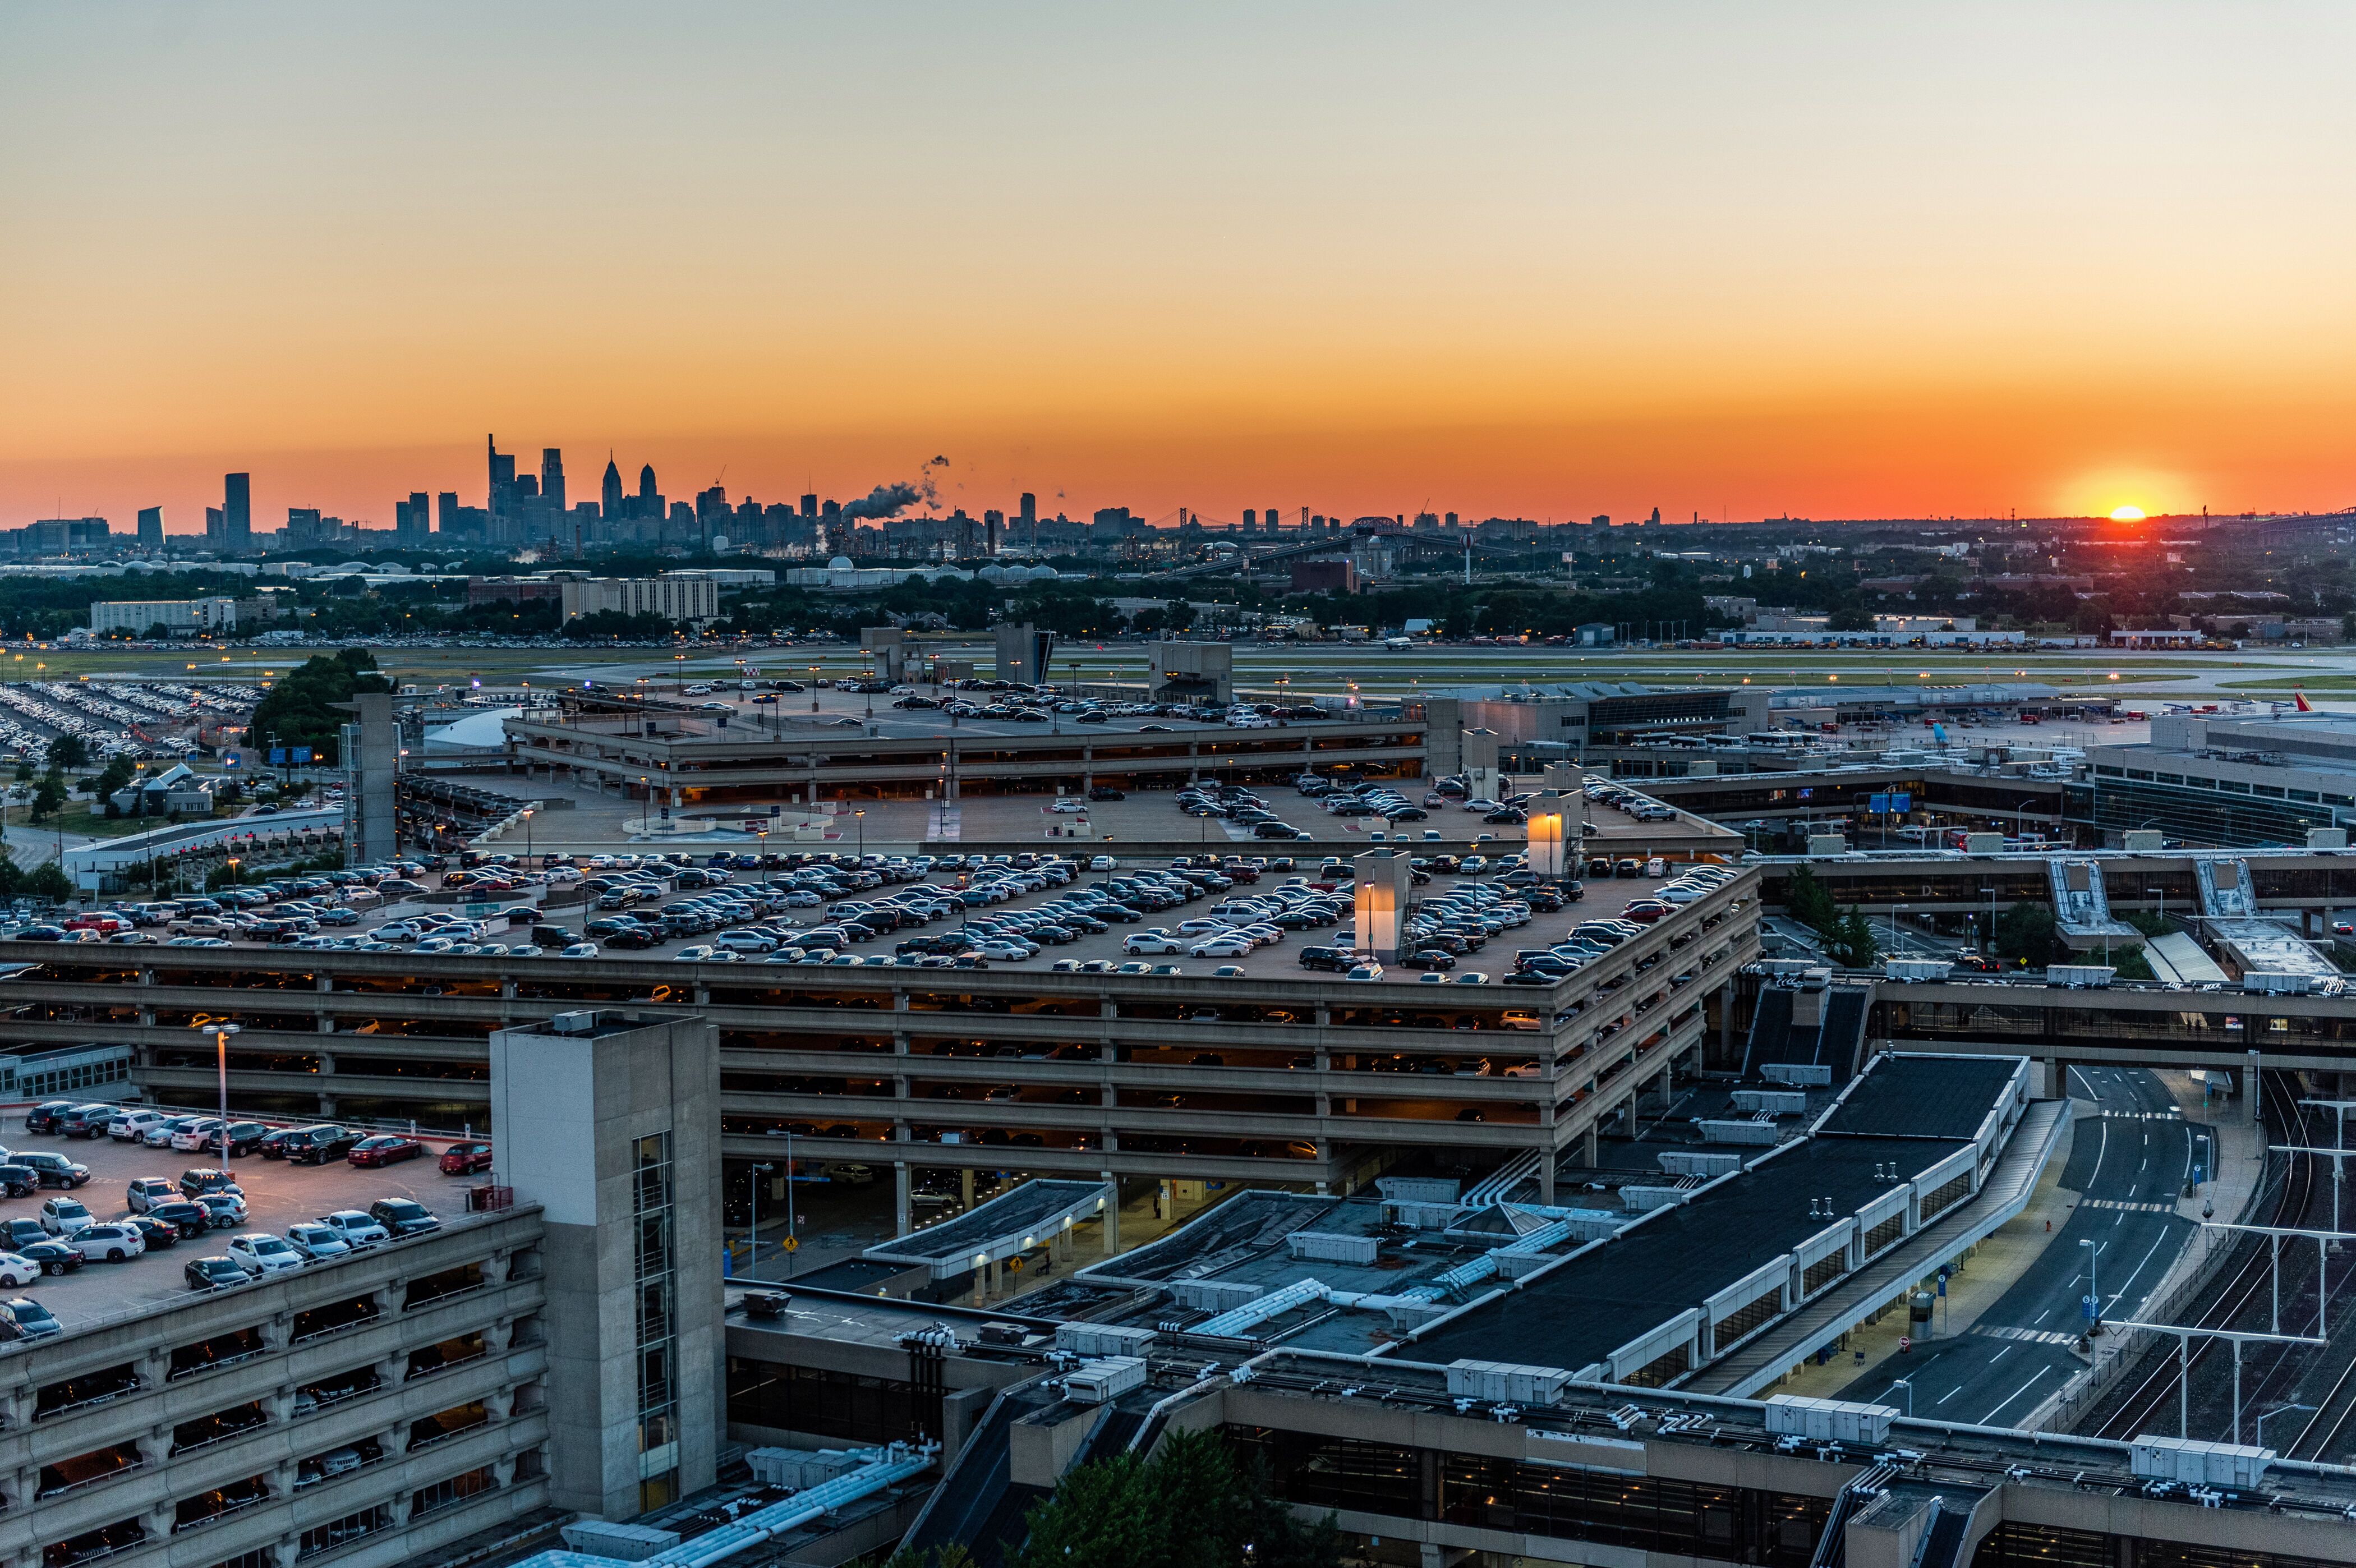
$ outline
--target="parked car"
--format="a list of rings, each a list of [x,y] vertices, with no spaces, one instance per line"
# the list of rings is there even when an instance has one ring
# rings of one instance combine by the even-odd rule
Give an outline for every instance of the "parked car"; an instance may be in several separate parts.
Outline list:
[[[361,1251],[388,1240],[391,1235],[386,1228],[366,1213],[356,1210],[342,1210],[318,1217],[317,1222],[333,1230],[352,1251]]]
[[[0,1303],[0,1322],[16,1339],[33,1340],[49,1337],[63,1333],[62,1326],[47,1307],[29,1298],[20,1296]]]
[[[192,1199],[217,1193],[241,1193],[242,1188],[228,1172],[209,1166],[197,1166],[183,1170],[177,1186],[183,1197]]]
[[[152,1110],[125,1110],[119,1112],[108,1125],[109,1136],[121,1142],[138,1142],[151,1129],[168,1119],[163,1112]]]
[[[431,1211],[413,1200],[406,1198],[384,1198],[372,1202],[367,1215],[396,1240],[423,1234],[440,1228],[441,1220]]]
[[[42,1187],[71,1189],[84,1185],[91,1179],[89,1166],[68,1160],[64,1155],[48,1152],[31,1151],[13,1154],[10,1163],[35,1170]]]
[[[105,1134],[119,1108],[110,1104],[80,1104],[58,1114],[53,1130],[59,1135],[70,1139],[94,1140]]]
[[[352,1146],[347,1154],[348,1162],[355,1167],[379,1167],[421,1156],[426,1152],[423,1144],[416,1138],[405,1135],[390,1134],[367,1137]]]
[[[51,1240],[28,1244],[19,1249],[20,1254],[39,1265],[46,1274],[59,1276],[79,1270],[86,1261],[78,1247],[66,1241]]]
[[[135,1215],[120,1222],[138,1230],[145,1251],[168,1250],[181,1239],[178,1228],[149,1215]]]
[[[182,1240],[194,1240],[203,1236],[214,1228],[212,1215],[200,1205],[185,1198],[157,1204],[149,1209],[146,1218],[157,1223],[171,1226]]]
[[[174,1137],[185,1128],[209,1119],[195,1115],[185,1115],[167,1119],[149,1128],[140,1140],[145,1146],[153,1148],[170,1148]]]
[[[214,1192],[198,1195],[190,1200],[209,1214],[213,1229],[231,1229],[247,1223],[249,1211],[242,1196],[234,1192]]]
[[[306,1256],[285,1239],[265,1232],[249,1232],[238,1235],[229,1243],[228,1255],[247,1275],[259,1277],[276,1273],[299,1271],[307,1262]]]
[[[14,1162],[14,1156],[9,1156],[10,1163],[0,1164],[0,1194],[9,1197],[16,1197],[27,1196],[40,1186],[38,1174],[31,1167]]]
[[[184,1268],[184,1276],[190,1289],[202,1292],[228,1288],[246,1283],[250,1275],[236,1262],[227,1256],[212,1255],[189,1260]]]
[[[302,1130],[289,1136],[284,1146],[288,1163],[316,1165],[342,1159],[361,1138],[359,1133],[336,1125],[323,1125]]]
[[[288,1226],[287,1239],[307,1261],[317,1262],[347,1255],[353,1250],[337,1230],[322,1222],[309,1221]]]
[[[146,1250],[144,1234],[132,1224],[118,1221],[91,1225],[70,1239],[72,1244],[78,1246],[86,1260],[119,1262],[139,1256]]]
[[[24,1125],[27,1131],[36,1133],[53,1133],[56,1129],[58,1117],[73,1108],[77,1102],[67,1101],[49,1101],[35,1106],[26,1114]]]
[[[47,1199],[40,1208],[39,1219],[44,1230],[52,1236],[70,1239],[97,1223],[94,1215],[77,1199],[66,1196]]]
[[[489,1170],[493,1164],[494,1148],[489,1143],[472,1141],[453,1144],[444,1150],[438,1162],[440,1171],[445,1175],[463,1175]]]
[[[0,1251],[0,1285],[21,1286],[31,1284],[42,1276],[43,1271],[39,1264],[14,1251]]]

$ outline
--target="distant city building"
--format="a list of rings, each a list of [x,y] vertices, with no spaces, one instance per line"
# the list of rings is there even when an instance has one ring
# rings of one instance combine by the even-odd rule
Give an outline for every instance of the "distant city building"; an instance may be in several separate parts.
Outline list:
[[[143,550],[155,550],[163,548],[164,533],[161,507],[140,508],[137,516],[137,543]]]
[[[561,512],[566,510],[566,485],[561,449],[544,447],[541,459],[541,497],[553,510]]]
[[[707,577],[667,575],[649,579],[600,578],[565,581],[561,594],[562,619],[569,620],[609,611],[626,616],[655,615],[674,622],[700,622],[717,618],[719,585]]]
[[[220,512],[222,525],[219,543],[224,550],[242,552],[252,547],[252,503],[250,473],[228,473],[224,478],[224,503]]]
[[[60,554],[105,549],[111,542],[109,521],[102,518],[39,520],[16,530],[0,531],[0,547],[11,548],[16,555],[22,557]]]
[[[621,473],[616,463],[609,452],[609,460],[604,472],[601,486],[601,499],[605,517],[610,520],[620,518],[624,508],[625,493]]]
[[[430,538],[432,528],[432,512],[429,496],[424,492],[412,492],[406,499],[397,501],[395,508],[395,542],[403,547],[423,547]]]
[[[139,637],[159,623],[177,635],[234,631],[237,620],[237,601],[230,596],[190,599],[140,601],[101,601],[91,605],[90,629],[94,636],[123,631]]]

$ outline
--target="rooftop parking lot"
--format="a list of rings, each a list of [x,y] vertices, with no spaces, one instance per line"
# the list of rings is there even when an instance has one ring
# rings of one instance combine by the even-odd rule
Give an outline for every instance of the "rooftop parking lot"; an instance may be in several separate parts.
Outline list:
[[[234,1238],[257,1231],[284,1237],[289,1227],[341,1210],[365,1211],[379,1198],[410,1198],[447,1221],[466,1215],[466,1188],[487,1182],[487,1176],[444,1176],[437,1168],[444,1141],[425,1141],[425,1155],[380,1168],[359,1168],[340,1159],[315,1166],[245,1155],[226,1166],[247,1203],[247,1220],[118,1262],[92,1261],[62,1277],[45,1275],[30,1286],[0,1288],[0,1295],[26,1294],[49,1308],[68,1330],[188,1294],[184,1267],[193,1258],[226,1255]],[[102,1135],[93,1141],[27,1131],[21,1109],[11,1109],[0,1124],[0,1144],[12,1155],[52,1153],[90,1169],[90,1181],[71,1189],[47,1188],[0,1201],[0,1223],[40,1219],[45,1200],[66,1197],[79,1201],[98,1223],[116,1222],[134,1214],[128,1192],[135,1179],[155,1176],[177,1185],[184,1171],[221,1166],[218,1147],[201,1154],[149,1147]]]
[[[738,870],[622,856],[607,866],[495,869],[481,908],[406,897],[358,910],[318,894],[117,933],[115,939],[282,948],[304,943],[434,956],[528,956],[554,962],[601,955],[725,963],[809,962],[841,967],[1006,968],[1051,972],[1153,971],[1271,978],[1303,971],[1302,950],[1347,950],[1354,935],[1352,862],[1343,857],[1228,854],[1141,859],[1077,851],[1012,856],[812,857],[797,865]],[[1457,918],[1453,940],[1414,940],[1408,947],[1446,955],[1389,969],[1386,981],[1423,984],[1497,983],[1514,969],[1516,950],[1550,947],[1583,921],[1615,918],[1690,868],[1632,855],[1611,857],[1612,871],[1561,889],[1532,886],[1516,855],[1468,857],[1419,855],[1408,918]],[[1251,945],[1194,950],[1249,927]],[[1320,959],[1317,966],[1339,972],[1351,965]],[[1503,919],[1466,923],[1486,909]]]

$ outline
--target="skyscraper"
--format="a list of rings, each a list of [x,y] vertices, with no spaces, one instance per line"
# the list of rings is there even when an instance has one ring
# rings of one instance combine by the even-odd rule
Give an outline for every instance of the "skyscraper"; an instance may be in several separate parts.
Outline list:
[[[426,492],[412,492],[407,499],[395,501],[395,543],[403,547],[423,547],[430,538],[432,521],[431,499]]]
[[[543,448],[541,462],[541,495],[556,511],[566,510],[566,485],[561,450],[557,448]]]
[[[643,465],[640,475],[638,497],[643,514],[659,518],[662,515],[661,500],[655,471],[650,464]]]
[[[142,550],[158,550],[163,547],[164,536],[161,507],[140,508],[137,514],[137,543]]]
[[[230,550],[242,550],[250,547],[252,537],[251,476],[247,473],[230,473],[225,476],[222,546]]]
[[[608,521],[620,517],[623,511],[624,491],[623,480],[617,466],[609,451],[609,460],[603,476],[601,489],[601,499],[604,515]]]
[[[495,435],[487,437],[487,509],[495,515],[506,512],[516,476],[515,457],[511,455],[503,455],[497,450]]]

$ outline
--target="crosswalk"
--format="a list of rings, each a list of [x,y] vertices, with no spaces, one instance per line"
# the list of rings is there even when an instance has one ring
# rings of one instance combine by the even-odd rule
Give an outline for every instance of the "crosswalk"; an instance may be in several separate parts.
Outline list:
[[[2178,1211],[2175,1203],[2091,1198],[2083,1200],[2083,1207],[2090,1208],[2121,1210],[2165,1214],[2173,1214]]]
[[[1978,1325],[1969,1331],[1983,1337],[2016,1341],[2060,1345],[2072,1344],[2077,1337],[2071,1334],[2009,1326]]]
[[[2182,1121],[2181,1109],[2169,1108],[2162,1111],[2135,1111],[2106,1109],[2099,1111],[2096,1114],[2104,1119],[2173,1122]]]

